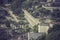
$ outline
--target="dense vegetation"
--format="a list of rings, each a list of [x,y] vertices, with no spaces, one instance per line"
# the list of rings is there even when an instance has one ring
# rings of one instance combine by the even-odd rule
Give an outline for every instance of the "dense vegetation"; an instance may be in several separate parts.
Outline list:
[[[43,21],[46,19],[46,17],[49,17],[49,19],[53,20],[54,22],[60,22],[60,10],[56,9],[53,10],[53,12],[50,11],[50,10],[48,10],[42,7],[42,4],[41,5],[39,0],[14,0],[14,1],[13,0],[6,3],[3,0],[0,0],[0,7],[5,7],[5,4],[11,4],[11,9],[12,10],[14,15],[18,16],[18,20],[20,21],[18,23],[12,20],[7,20],[6,17],[11,17],[12,18],[8,13],[8,12],[6,12],[7,11],[1,8],[0,8],[0,27],[2,28],[0,30],[1,32],[0,33],[2,37],[0,37],[0,40],[7,40],[7,39],[15,36],[15,37],[19,35],[21,35],[30,32],[31,31],[31,28],[29,27],[29,24],[28,21],[24,18],[24,12],[22,11],[22,9],[26,9],[32,16],[36,18],[40,18]],[[56,35],[60,35],[59,32],[60,31],[60,28],[59,27],[60,25],[54,25],[53,28],[51,28],[48,30],[48,38],[47,38],[48,40],[54,40],[55,39],[54,37],[55,37],[55,35],[58,37],[60,37]],[[32,29],[34,32],[38,32],[38,28],[37,28],[37,25],[36,25],[33,27],[34,29]],[[1,24],[5,24],[5,26],[2,27]],[[6,35],[7,37],[6,38],[2,36],[5,36]],[[9,2],[12,2],[12,3],[9,3]],[[2,35],[3,33],[4,35]],[[51,37],[50,39],[49,37]],[[51,39],[53,37],[53,39]],[[8,32],[8,35],[7,32]],[[5,26],[7,26],[5,27]],[[23,26],[25,26],[23,27]],[[6,29],[8,29],[6,30]],[[57,31],[55,32],[55,31]],[[52,35],[54,35],[52,36]],[[5,1],[6,1],[6,0]],[[1,30],[2,30],[2,31]],[[54,33],[55,33],[55,34]],[[3,39],[2,38],[3,38]],[[59,38],[58,39],[59,39]],[[57,39],[56,39],[57,40]]]

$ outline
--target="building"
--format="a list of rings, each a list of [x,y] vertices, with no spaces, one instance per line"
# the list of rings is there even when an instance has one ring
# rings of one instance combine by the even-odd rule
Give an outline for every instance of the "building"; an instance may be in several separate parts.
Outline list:
[[[60,0],[47,0],[46,4],[45,2],[44,5],[41,7],[51,10],[56,9],[60,9]]]
[[[46,33],[42,32],[43,33],[29,33],[28,38],[28,40],[45,40]]]

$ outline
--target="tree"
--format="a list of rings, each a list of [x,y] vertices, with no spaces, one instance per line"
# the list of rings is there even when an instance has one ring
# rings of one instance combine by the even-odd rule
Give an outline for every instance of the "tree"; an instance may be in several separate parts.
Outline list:
[[[56,24],[52,26],[54,27],[52,29],[51,27],[48,31],[48,33],[54,32],[60,30],[60,25]]]
[[[26,1],[22,3],[22,7],[26,9],[27,8],[33,7],[32,6],[33,0],[27,0],[29,1],[26,0]]]
[[[0,24],[4,24],[8,27],[10,27],[10,22],[5,18],[9,16],[8,12],[5,10],[1,8],[0,9]]]
[[[0,6],[3,5],[3,0],[0,0]]]
[[[35,40],[46,40],[46,34],[44,33],[44,34],[40,36]]]
[[[53,27],[48,30],[48,35],[47,40],[58,40],[56,39],[60,40],[59,36],[60,38],[59,34],[60,36],[60,31],[59,33],[60,29],[60,19],[59,20],[60,16],[60,12],[57,8],[57,10],[53,10],[52,16],[52,20],[56,23],[53,24]],[[58,21],[59,23],[57,23]]]
[[[58,29],[57,31],[49,33],[47,37],[47,40],[58,40],[56,39],[60,40],[60,38],[58,37],[60,37],[59,34],[60,36],[60,31],[59,33],[60,29],[59,31]]]
[[[25,33],[27,33],[31,31],[31,29],[28,24],[27,26],[26,24],[25,29],[26,30]]]
[[[60,20],[60,10],[58,9],[54,9],[52,13],[51,14],[52,18],[51,19],[59,22]]]
[[[37,34],[38,30],[38,25],[34,25],[33,30],[33,32],[36,32]]]
[[[26,0],[15,0],[12,4],[11,8],[12,8],[13,11],[19,8],[19,10],[22,6],[21,7],[22,3]]]
[[[11,39],[11,35],[8,33],[9,32],[5,30],[7,29],[0,27],[0,40],[10,40]]]
[[[10,40],[11,39],[11,35],[9,34],[10,24],[10,22],[5,18],[9,16],[8,12],[2,8],[0,8],[0,40]],[[4,25],[5,25],[5,26],[4,27]]]

